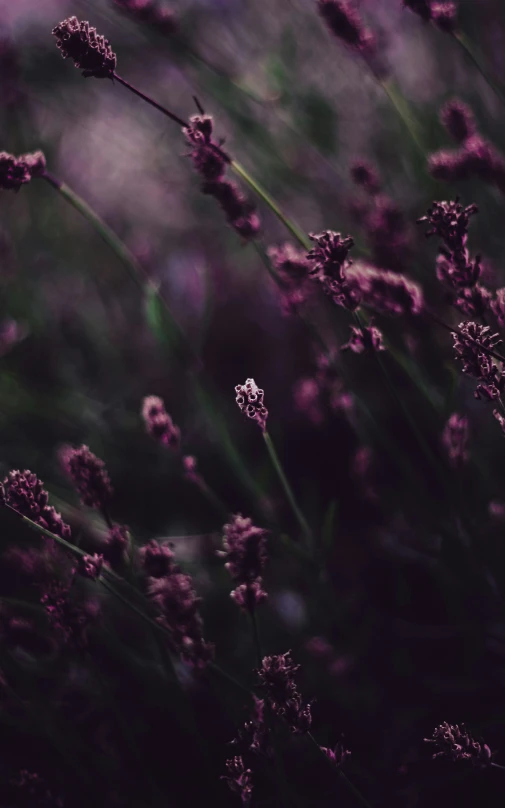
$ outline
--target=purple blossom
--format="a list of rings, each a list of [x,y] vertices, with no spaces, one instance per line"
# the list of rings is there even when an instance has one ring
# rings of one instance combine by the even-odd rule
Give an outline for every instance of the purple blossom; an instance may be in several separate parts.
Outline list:
[[[180,444],[180,430],[173,422],[166,410],[163,400],[157,396],[148,396],[143,399],[141,412],[148,434],[163,445],[174,450],[178,449]]]
[[[489,326],[483,326],[472,321],[467,321],[459,325],[459,334],[453,332],[454,348],[457,357],[463,361],[463,372],[478,379],[479,383],[474,394],[477,399],[495,400],[501,396],[505,383],[505,372],[499,370],[488,353],[484,352],[481,346],[492,351],[501,341],[498,334],[491,334]]]
[[[365,351],[382,351],[386,350],[384,345],[382,332],[375,326],[373,326],[371,321],[369,327],[359,327],[351,326],[351,336],[348,342],[341,346],[341,350],[350,350],[355,353],[359,354]]]
[[[253,204],[248,201],[236,184],[228,180],[206,180],[202,186],[202,192],[214,197],[224,212],[228,222],[242,238],[247,240],[255,237],[260,229],[260,221],[255,212]]]
[[[435,729],[432,737],[424,740],[428,743],[434,744],[437,750],[433,755],[433,759],[440,757],[446,757],[454,762],[463,760],[470,761],[474,765],[482,768],[490,765],[492,761],[492,753],[489,747],[482,742],[476,742],[463,725],[451,725],[445,722]]]
[[[266,430],[266,424],[268,415],[268,411],[264,405],[264,390],[260,389],[252,378],[247,378],[245,384],[235,386],[236,398],[236,402],[240,410],[246,414],[246,416],[256,421],[264,433]]]
[[[266,544],[267,530],[254,526],[250,518],[245,518],[240,514],[236,514],[223,529],[223,550],[217,553],[226,559],[225,567],[238,587],[230,594],[240,607],[252,612],[258,604],[266,598],[267,594],[263,591],[261,575],[267,560]]]
[[[376,43],[374,34],[364,24],[359,14],[349,0],[317,0],[318,11],[330,32],[338,39],[350,47],[360,52],[368,59],[374,59],[376,55]]]
[[[451,463],[457,467],[464,463],[468,460],[468,452],[467,450],[469,425],[468,418],[457,413],[453,413],[450,417],[444,428],[442,436],[442,442],[447,452],[448,457]]]
[[[350,171],[351,177],[354,184],[364,189],[368,194],[373,195],[377,194],[380,190],[380,183],[378,175],[374,167],[365,161],[361,160],[352,162]]]
[[[468,237],[469,221],[471,216],[475,215],[478,211],[477,205],[472,204],[464,208],[459,202],[459,196],[453,201],[433,202],[426,215],[418,219],[418,223],[427,223],[430,229],[426,231],[425,236],[437,235],[443,240],[448,250],[453,252],[465,246]]]
[[[18,191],[22,185],[27,183],[34,177],[40,176],[44,173],[46,166],[45,157],[41,151],[22,155],[18,157],[5,152],[0,152],[0,190],[13,190]]]
[[[246,768],[242,756],[237,756],[226,761],[227,775],[220,777],[227,782],[231,790],[239,794],[241,798],[243,806],[249,806],[251,801],[253,788],[252,783],[252,773],[251,769]]]
[[[205,115],[191,117],[188,125],[183,131],[191,150],[190,154],[196,171],[207,181],[217,181],[222,179],[226,169],[226,165],[229,160],[221,149],[212,141],[213,121],[212,116]]]
[[[176,568],[174,555],[170,547],[166,544],[160,545],[156,540],[152,539],[138,551],[138,556],[143,570],[146,575],[152,578],[160,578],[172,574]]]
[[[100,575],[103,566],[104,558],[103,554],[95,554],[82,556],[79,565],[79,571],[83,576],[92,580],[96,580]]]
[[[310,731],[311,721],[311,704],[303,702],[302,697],[297,688],[294,676],[301,666],[294,663],[289,651],[284,654],[264,657],[262,661],[262,667],[256,671],[259,680],[260,686],[264,693],[266,699],[274,714],[284,718],[293,733],[304,733]]]
[[[86,632],[90,624],[96,619],[99,609],[98,603],[94,601],[88,601],[81,605],[73,601],[71,595],[75,574],[75,569],[68,584],[54,580],[45,586],[41,598],[41,602],[44,606],[51,625],[56,632],[61,635],[65,644],[81,648],[87,644]]]
[[[56,39],[56,43],[64,59],[71,58],[74,62],[76,67],[82,69],[84,77],[112,78],[117,65],[117,58],[110,45],[109,41],[97,33],[96,29],[90,26],[88,21],[80,21],[74,15],[59,23],[52,32]]]
[[[452,301],[454,307],[466,316],[473,318],[482,318],[490,307],[492,296],[491,292],[480,284],[476,284],[473,288],[466,288],[460,289],[458,293]]]
[[[440,112],[440,119],[448,134],[458,143],[463,143],[470,137],[475,134],[476,128],[475,120],[472,111],[469,106],[465,104],[458,99],[453,99],[445,103]]]
[[[347,759],[351,756],[351,752],[345,748],[343,742],[338,742],[334,748],[332,749],[320,746],[320,749],[337,769],[340,769],[344,764]]]
[[[107,505],[113,494],[111,482],[103,461],[93,454],[85,444],[76,449],[66,445],[60,452],[60,460],[65,471],[72,480],[81,500],[82,504],[102,511]]]
[[[309,273],[313,277],[337,281],[342,284],[345,280],[344,270],[353,262],[348,257],[349,250],[353,247],[354,241],[351,236],[343,237],[339,232],[325,231],[319,234],[309,234],[309,238],[315,242],[315,246],[307,253],[307,259],[314,263]]]
[[[493,416],[495,417],[499,424],[503,433],[505,434],[505,418],[501,412],[500,414],[500,411],[495,409],[494,411],[493,409]]]
[[[104,560],[114,569],[119,568],[124,561],[129,543],[128,528],[124,525],[113,525],[109,530],[104,544],[102,548],[102,553]]]
[[[187,480],[196,485],[202,486],[204,483],[203,477],[201,476],[197,470],[198,463],[196,457],[189,455],[185,455],[182,459],[184,474]]]
[[[382,314],[398,316],[410,314],[415,315],[420,314],[424,306],[423,294],[420,286],[400,273],[378,269],[371,265],[360,262],[351,267],[347,273],[347,282],[350,290],[362,304],[371,308]]]
[[[171,9],[160,6],[155,0],[113,0],[119,9],[128,14],[138,21],[147,23],[155,27],[158,32],[167,36],[173,34],[177,29],[177,22],[175,14]]]
[[[453,2],[432,2],[432,19],[435,25],[443,31],[449,33],[453,33],[457,27],[457,5]]]
[[[280,278],[281,284],[281,300],[282,310],[285,315],[290,315],[297,312],[299,306],[306,302],[312,293],[313,286],[310,282],[311,265],[306,256],[306,252],[296,248],[290,243],[286,243],[280,246],[268,248],[268,255]]]
[[[505,328],[505,287],[498,289],[495,293],[495,299],[491,301],[490,306],[499,324],[503,328]]]
[[[70,538],[71,532],[69,525],[63,522],[61,515],[52,507],[48,505],[48,493],[44,488],[42,482],[35,474],[28,470],[21,471],[15,470],[9,473],[0,486],[0,501],[11,507],[20,514],[30,519],[54,534],[66,539]]]

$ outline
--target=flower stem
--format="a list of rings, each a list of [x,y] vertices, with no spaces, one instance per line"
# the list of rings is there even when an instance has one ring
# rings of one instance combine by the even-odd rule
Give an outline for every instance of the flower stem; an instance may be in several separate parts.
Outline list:
[[[295,516],[301,528],[310,549],[312,545],[313,539],[312,532],[305,518],[298,505],[294,494],[285,474],[281,463],[273,443],[268,432],[265,429],[263,436],[270,458]]]
[[[187,126],[187,122],[171,111],[158,103],[153,99],[140,91],[115,73],[113,75],[113,79],[141,98],[183,128]]]
[[[463,32],[453,32],[452,35],[455,40],[465,53],[468,58],[483,78],[499,99],[505,106],[505,95],[488,73],[486,69],[482,65],[476,55],[472,44],[468,37]]]
[[[342,779],[349,791],[351,791],[364,808],[371,808],[371,805],[356,787],[344,773],[340,767],[337,771],[339,777]],[[308,732],[307,734],[312,743],[317,747],[318,751],[322,754],[326,761],[331,767],[334,772],[335,768],[330,760],[324,753],[311,732]]]

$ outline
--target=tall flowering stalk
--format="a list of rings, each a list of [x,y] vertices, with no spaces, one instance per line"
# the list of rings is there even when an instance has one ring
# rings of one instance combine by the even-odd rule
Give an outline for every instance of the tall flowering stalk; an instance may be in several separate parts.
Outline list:
[[[226,559],[225,566],[237,586],[231,593],[233,600],[243,609],[253,614],[258,604],[267,599],[267,594],[263,589],[262,572],[267,560],[266,543],[267,531],[252,524],[251,518],[244,518],[241,514],[237,514],[223,527],[223,550],[217,552],[220,556]]]

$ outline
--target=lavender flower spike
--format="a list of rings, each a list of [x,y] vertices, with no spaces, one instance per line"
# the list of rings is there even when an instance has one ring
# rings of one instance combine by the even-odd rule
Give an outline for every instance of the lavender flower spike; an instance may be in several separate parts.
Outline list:
[[[293,733],[304,733],[309,732],[312,720],[311,711],[311,703],[304,703],[301,695],[298,691],[294,676],[301,666],[293,662],[290,651],[283,654],[264,657],[262,661],[262,667],[256,671],[260,682],[260,686],[265,693],[265,697],[274,713],[285,720]]]
[[[474,766],[485,767],[489,766],[492,761],[492,753],[489,747],[482,742],[476,742],[463,725],[451,725],[445,722],[435,729],[432,738],[423,740],[428,743],[434,744],[437,750],[433,755],[433,759],[440,757],[446,757],[454,761],[466,760],[471,762]]]
[[[97,33],[96,29],[90,26],[88,21],[80,21],[73,16],[62,21],[53,29],[52,33],[56,38],[56,43],[61,52],[63,58],[71,58],[74,62],[76,67],[82,69],[84,77],[112,78],[117,64],[117,58],[110,45],[109,41]]]
[[[27,154],[16,157],[5,152],[0,152],[0,189],[18,191],[22,185],[27,183],[34,177],[39,176],[44,173],[46,166],[45,157],[41,151],[37,151],[31,154]]]
[[[264,390],[260,389],[252,378],[248,378],[244,385],[238,385],[235,387],[236,397],[236,402],[242,412],[243,412],[250,418],[256,421],[264,433],[266,430],[266,423],[268,415],[268,411],[264,405],[263,401],[264,397]]]
[[[147,432],[162,444],[174,450],[179,448],[180,440],[180,432],[179,427],[175,426],[170,416],[166,411],[163,400],[157,396],[149,396],[143,399],[141,414],[146,426]]]
[[[223,550],[217,554],[226,558],[225,566],[233,579],[239,586],[230,594],[237,604],[245,610],[252,612],[259,603],[267,598],[267,594],[263,591],[261,574],[267,560],[266,545],[266,539],[267,531],[253,525],[250,518],[245,518],[240,514],[236,514],[223,529]]]
[[[113,493],[111,482],[103,461],[93,454],[87,446],[83,445],[78,448],[64,447],[60,454],[60,459],[65,470],[73,482],[80,497],[82,504],[102,511],[107,505]]]
[[[0,486],[0,502],[10,507],[21,515],[30,519],[51,532],[65,539],[70,538],[71,533],[70,526],[63,522],[61,515],[52,506],[48,506],[48,493],[44,488],[42,482],[35,474],[28,470],[20,471],[11,471]]]

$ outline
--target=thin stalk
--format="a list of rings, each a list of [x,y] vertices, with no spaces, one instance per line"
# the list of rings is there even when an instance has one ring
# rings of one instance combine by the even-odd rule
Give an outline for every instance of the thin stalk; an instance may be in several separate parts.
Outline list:
[[[273,198],[246,170],[241,164],[234,160],[231,160],[231,167],[237,175],[246,182],[249,186],[263,201],[271,210],[300,244],[303,247],[309,250],[311,245],[310,241],[300,228],[287,217],[281,210]]]
[[[337,771],[338,776],[342,779],[349,791],[351,791],[364,808],[371,808],[371,805],[352,782],[344,773],[341,768],[336,770],[330,760],[321,749],[320,745],[319,745],[310,731],[307,734],[312,743],[316,746],[318,750],[323,756],[334,772]]]
[[[408,132],[417,150],[424,159],[427,157],[426,150],[417,132],[412,120],[404,106],[403,98],[399,95],[389,82],[377,76],[371,67],[374,76],[383,90]]]
[[[310,549],[314,538],[312,532],[301,510],[298,505],[294,494],[285,474],[281,463],[268,431],[264,430],[262,434],[272,463],[294,514],[301,528]]]
[[[144,100],[144,101],[152,106],[183,128],[187,126],[187,121],[179,117],[179,116],[160,104],[150,97],[140,91],[115,73],[113,75],[113,79]]]
[[[481,64],[475,53],[474,49],[468,37],[463,32],[452,32],[451,34],[454,39],[462,49],[467,57],[499,99],[505,106],[505,95]]]

